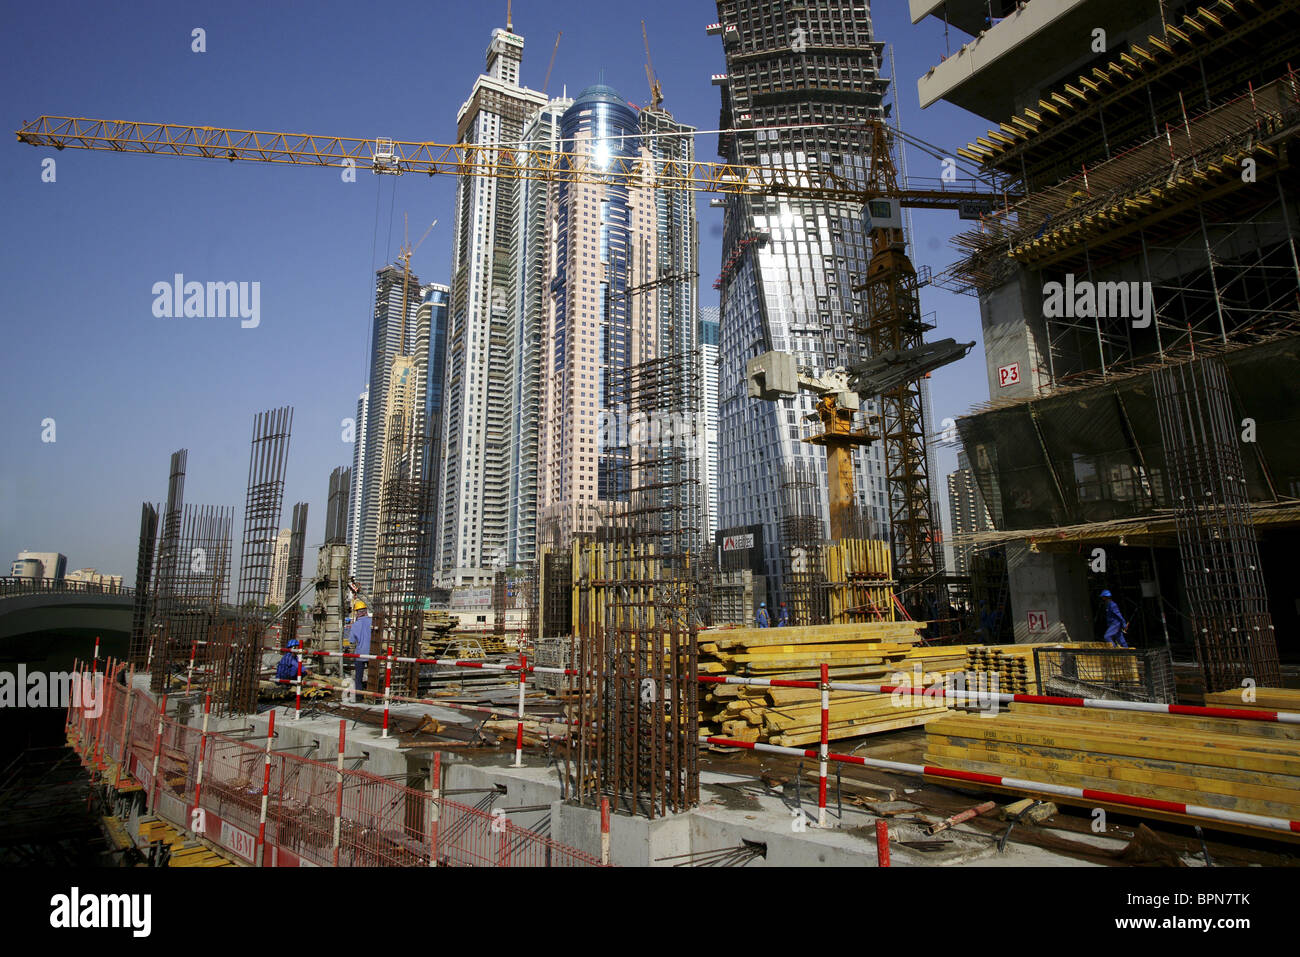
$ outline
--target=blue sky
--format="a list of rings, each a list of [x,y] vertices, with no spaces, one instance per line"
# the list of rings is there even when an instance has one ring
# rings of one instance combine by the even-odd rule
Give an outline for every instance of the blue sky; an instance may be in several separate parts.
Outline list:
[[[397,254],[407,213],[413,242],[439,221],[412,261],[421,281],[447,281],[451,262],[452,180],[361,175],[345,184],[335,170],[31,148],[11,137],[1,149],[0,309],[4,324],[5,454],[0,462],[0,559],[7,563],[21,549],[64,552],[71,568],[92,566],[133,579],[140,503],[164,498],[169,452],[189,448],[186,501],[242,508],[253,415],[280,404],[296,407],[282,522],[295,501],[310,502],[309,547],[321,541],[329,471],[352,460],[339,421],[353,415],[365,374],[374,269]],[[236,127],[246,129],[454,142],[456,113],[480,71],[491,29],[504,25],[506,4],[392,0],[386,3],[172,2],[5,4],[0,16],[0,75],[6,131],[45,114]],[[558,30],[564,31],[548,90],[575,92],[603,77],[635,104],[648,101],[640,21],[644,16],[667,107],[680,120],[711,131],[717,127],[719,99],[709,75],[725,71],[721,41],[704,33],[717,11],[708,0],[588,3],[517,0],[514,28],[527,39],[522,81],[540,87]],[[904,0],[875,0],[876,37],[894,45],[901,115],[909,132],[954,150],[985,131],[985,122],[943,103],[921,112],[915,82],[946,50],[942,23],[910,24]],[[261,323],[245,330],[236,319],[155,319],[152,286],[177,273],[194,280],[260,282]],[[988,394],[979,347],[966,360],[935,374],[935,419],[959,415]],[[938,270],[955,258],[947,239],[960,228],[954,213],[916,213],[914,260]],[[977,301],[926,288],[922,311],[938,313],[939,336],[979,339]],[[720,261],[721,214],[701,198],[701,304],[717,305],[712,283]],[[938,176],[938,161],[910,153],[913,175]],[[697,140],[698,158],[716,160],[716,136]],[[205,29],[207,52],[191,52],[191,30]],[[55,157],[56,182],[42,182],[42,159]],[[55,442],[42,442],[43,420],[55,419]],[[937,482],[954,463],[945,452]]]

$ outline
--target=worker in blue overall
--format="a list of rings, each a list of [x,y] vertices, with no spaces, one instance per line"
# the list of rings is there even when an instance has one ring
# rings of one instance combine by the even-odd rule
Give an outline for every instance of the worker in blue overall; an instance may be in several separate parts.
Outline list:
[[[298,677],[299,660],[298,655],[295,651],[299,646],[299,640],[293,637],[287,644],[288,649],[277,664],[276,679],[280,682],[292,682]],[[304,664],[302,671],[303,678],[307,676],[307,669]]]
[[[1104,639],[1109,646],[1114,647],[1129,648],[1124,636],[1128,630],[1129,624],[1122,614],[1110,591],[1104,589],[1099,596],[1105,601],[1105,626]]]
[[[372,620],[368,614],[367,606],[365,602],[358,599],[354,603],[354,620],[350,628],[349,637],[353,653],[367,656],[370,652],[370,644]],[[362,690],[364,686],[363,681],[366,665],[366,659],[358,659],[355,663],[355,671],[354,690]]]
[[[781,602],[778,612],[778,616],[777,627],[788,627],[790,624],[789,610],[785,602]]]
[[[771,627],[769,614],[766,607],[766,603],[762,602],[756,615],[757,623],[757,627],[762,628],[766,628]]]

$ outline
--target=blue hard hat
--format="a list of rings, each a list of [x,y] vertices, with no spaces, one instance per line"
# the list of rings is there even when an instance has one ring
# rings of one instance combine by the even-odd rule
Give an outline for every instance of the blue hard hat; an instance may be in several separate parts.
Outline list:
[[[1100,597],[1107,598],[1111,597],[1111,592],[1108,590],[1104,590],[1100,593]]]
[[[765,602],[761,602],[760,605],[760,607],[766,607],[766,603]]]
[[[294,648],[299,646],[299,641],[295,638],[288,640],[287,646],[290,648]]]

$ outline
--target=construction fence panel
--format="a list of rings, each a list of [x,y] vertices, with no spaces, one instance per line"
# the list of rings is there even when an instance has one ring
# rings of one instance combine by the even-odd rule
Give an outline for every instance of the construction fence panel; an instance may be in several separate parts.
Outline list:
[[[122,754],[122,727],[128,728],[126,770],[142,783],[152,812],[189,831],[195,832],[251,864],[258,863],[263,794],[266,799],[263,863],[269,866],[307,864],[322,866],[427,866],[436,859],[439,866],[599,866],[599,860],[511,822],[502,814],[469,807],[364,771],[345,769],[271,746],[269,776],[265,737],[242,738],[212,731],[204,737],[201,728],[166,718],[159,735],[158,708],[149,695],[138,692],[113,695],[97,719],[91,705],[73,709],[72,722],[85,730],[81,751],[89,755],[102,721],[106,746],[114,760]],[[152,770],[156,751],[158,765],[156,779]],[[201,781],[199,751],[203,751]]]

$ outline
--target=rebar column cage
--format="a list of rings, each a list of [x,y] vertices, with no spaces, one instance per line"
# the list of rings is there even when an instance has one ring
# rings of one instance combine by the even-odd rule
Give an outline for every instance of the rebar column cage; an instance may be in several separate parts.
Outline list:
[[[302,588],[302,572],[304,557],[308,503],[303,502],[293,505],[285,589],[284,598],[286,602],[294,598]],[[301,599],[297,599],[285,612],[281,626],[282,643],[286,644],[289,639],[297,637]]]
[[[1226,368],[1220,360],[1209,358],[1160,368],[1153,375],[1167,473],[1198,658],[1204,674],[1207,693],[1240,688],[1246,678],[1260,687],[1279,687],[1281,682],[1276,643],[1253,523]]]
[[[158,507],[146,502],[142,506],[138,548],[137,568],[128,661],[137,669],[143,669],[147,663],[150,626],[150,615],[153,580],[153,566],[158,535],[159,515]]]
[[[285,474],[293,414],[291,406],[255,414],[251,445],[237,603],[241,608],[264,607],[271,577],[275,542],[278,535],[283,497]]]
[[[824,537],[821,513],[822,489],[817,470],[797,461],[787,469],[782,488],[781,540],[784,560],[785,598],[789,612],[789,624],[799,626],[824,624],[828,622],[822,556]],[[779,624],[779,608],[769,609],[772,626]]]
[[[378,605],[373,626],[378,639],[371,650],[390,648],[398,657],[418,658],[425,611],[431,597],[431,575],[426,563],[429,552],[423,545],[432,528],[426,520],[431,508],[431,485],[423,475],[421,416],[394,403],[386,434],[377,547],[375,555],[375,599]],[[392,689],[395,694],[414,696],[418,694],[419,665],[404,662],[392,668]],[[366,669],[374,689],[382,668]]]
[[[620,454],[605,457],[613,473],[604,480],[612,495],[594,542],[576,545],[580,601],[596,602],[597,608],[579,608],[578,678],[575,801],[591,807],[607,796],[614,809],[653,818],[698,804],[697,564],[702,535],[697,417],[699,383],[694,355],[686,352],[646,361],[611,374],[616,426],[612,443]]]
[[[165,590],[159,593],[158,608],[151,627],[153,639],[151,689],[158,694],[171,689],[173,672],[188,679],[191,659],[195,661],[200,683],[211,677],[251,689],[251,698],[239,697],[238,702],[256,703],[256,666],[246,673],[234,674],[225,669],[218,642],[213,641],[212,628],[226,616],[225,606],[229,585],[234,517],[233,507],[191,506],[183,507],[176,537],[177,560],[173,565]]]

